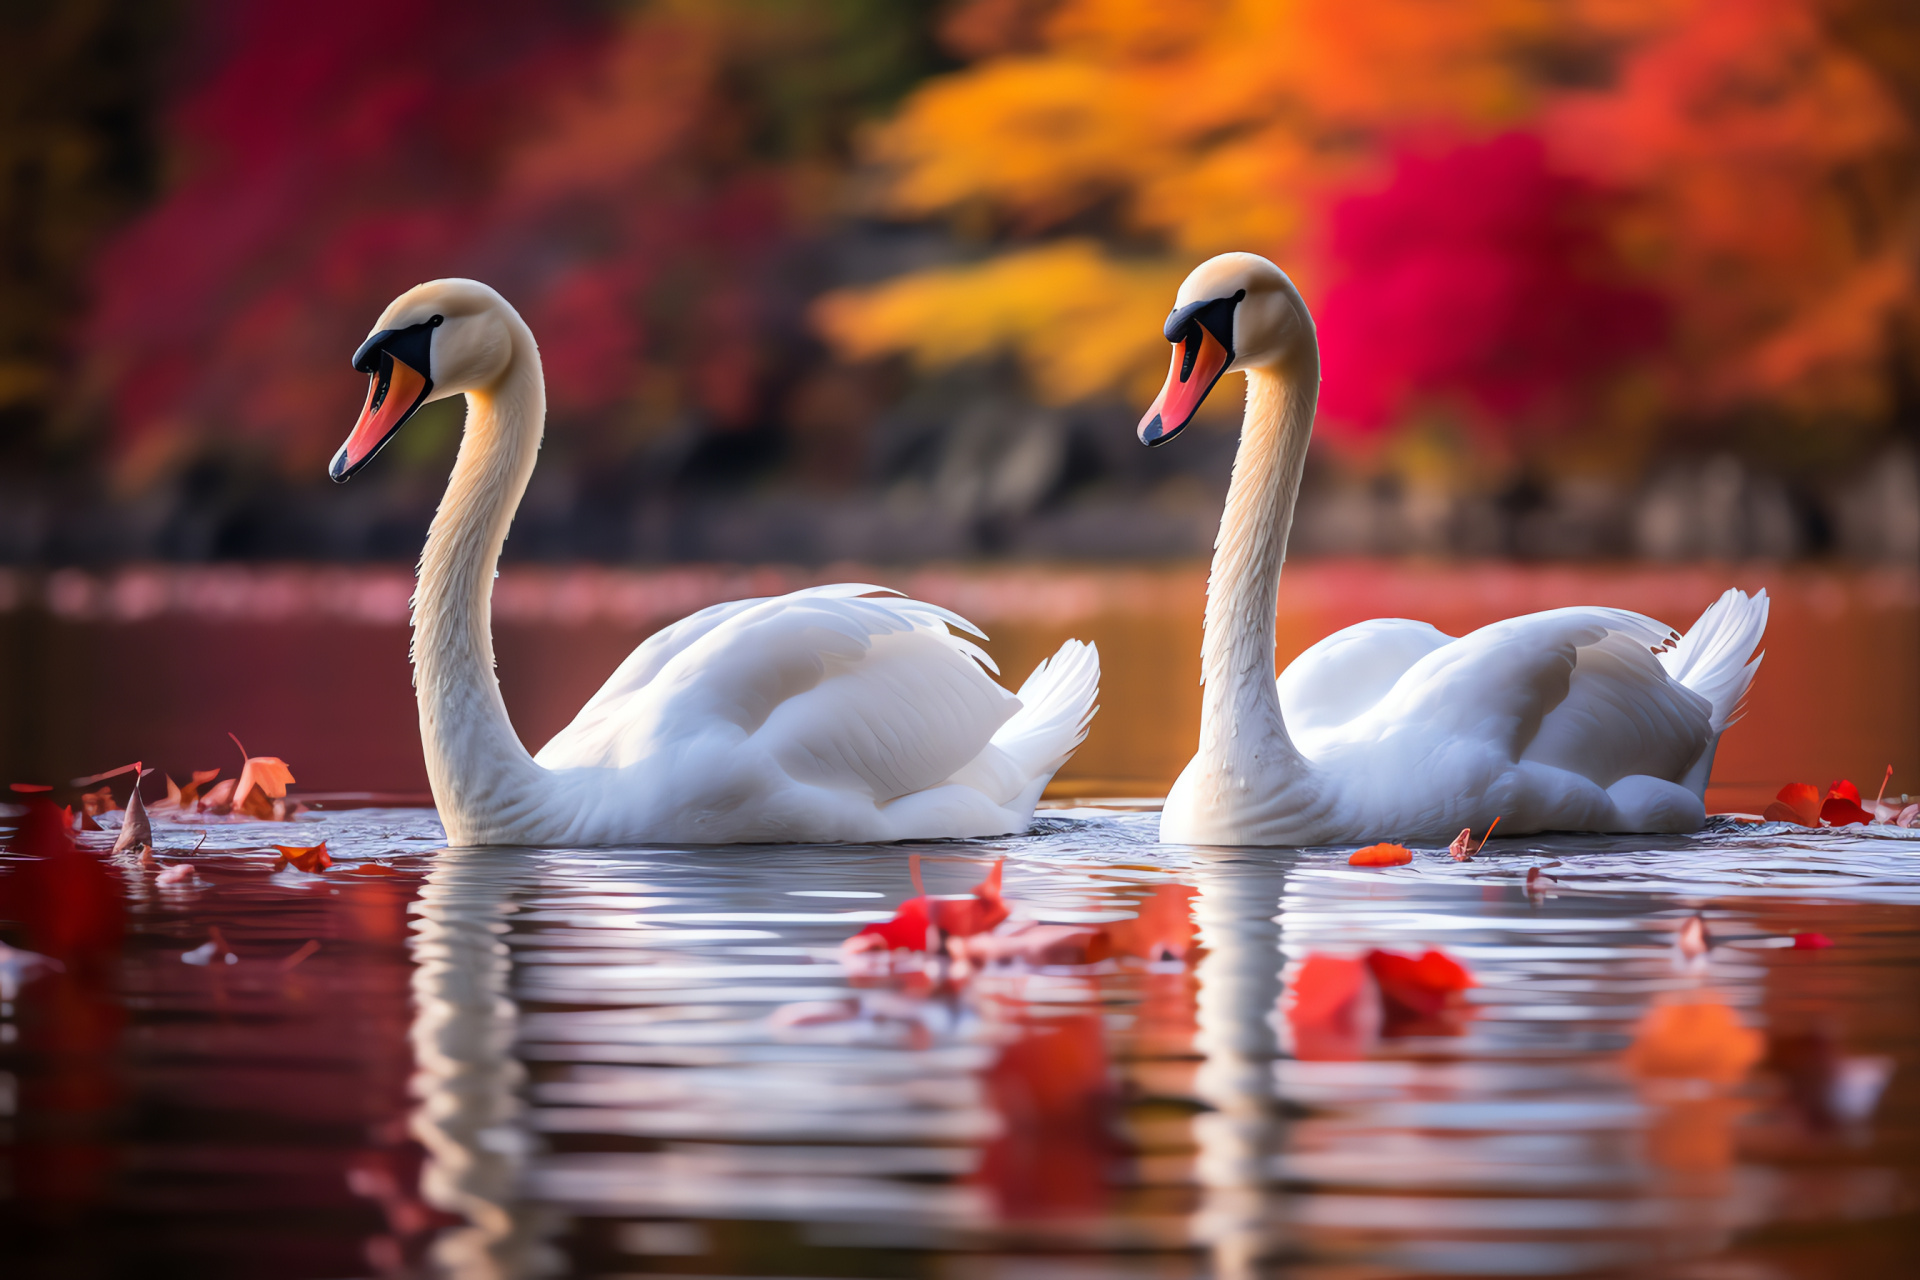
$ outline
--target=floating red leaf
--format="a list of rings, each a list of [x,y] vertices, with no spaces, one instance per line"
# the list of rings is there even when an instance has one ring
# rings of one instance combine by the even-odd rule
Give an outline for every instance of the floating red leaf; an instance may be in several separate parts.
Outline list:
[[[1774,802],[1770,803],[1762,815],[1765,820],[1790,822],[1809,827],[1818,827],[1820,823],[1821,796],[1811,784],[1793,783],[1782,787]]]
[[[289,865],[300,871],[316,874],[325,870],[333,864],[324,841],[317,846],[303,847],[273,846],[281,855],[276,866],[277,870]]]
[[[1866,825],[1874,820],[1857,801],[1857,793],[1855,798],[1830,794],[1821,807],[1819,817],[1829,825],[1836,827],[1855,824]]]
[[[1407,864],[1412,861],[1411,851],[1402,845],[1383,842],[1357,850],[1348,858],[1349,866],[1390,866]]]
[[[1793,935],[1793,948],[1810,950],[1831,948],[1834,944],[1832,939],[1824,934],[1816,932],[1804,932]]]

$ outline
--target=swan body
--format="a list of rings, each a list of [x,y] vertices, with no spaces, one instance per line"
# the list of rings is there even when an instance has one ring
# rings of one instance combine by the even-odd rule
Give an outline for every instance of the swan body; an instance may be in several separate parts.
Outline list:
[[[863,584],[841,584],[713,606],[668,627],[638,646],[566,728],[532,756],[512,730],[494,673],[489,611],[495,565],[537,456],[544,420],[544,382],[532,331],[501,296],[478,281],[444,280],[419,286],[392,302],[354,362],[372,377],[366,409],[330,468],[337,480],[357,472],[422,403],[464,392],[469,407],[458,458],[423,551],[414,606],[413,658],[423,746],[431,785],[449,841],[456,846],[657,843],[863,842],[1002,835],[1026,829],[1043,787],[1085,736],[1098,694],[1098,651],[1071,639],[1013,694],[988,677],[992,662],[966,635],[985,637],[956,614]]]
[[[1306,651],[1275,680],[1273,670],[1277,592],[1319,386],[1318,350],[1306,305],[1283,272],[1256,254],[1227,254],[1203,264],[1184,282],[1165,333],[1176,346],[1166,386],[1140,425],[1142,441],[1157,445],[1179,434],[1220,376],[1243,369],[1249,379],[1245,420],[1210,577],[1203,649],[1203,698],[1199,749],[1172,789],[1161,819],[1162,840],[1203,844],[1295,846],[1389,839],[1449,840],[1463,828],[1485,829],[1498,817],[1503,835],[1543,831],[1682,832],[1699,829],[1716,746],[1756,674],[1769,601],[1729,589],[1684,636],[1643,615],[1602,607],[1560,609],[1508,619],[1455,639],[1417,620],[1378,619],[1339,631]]]

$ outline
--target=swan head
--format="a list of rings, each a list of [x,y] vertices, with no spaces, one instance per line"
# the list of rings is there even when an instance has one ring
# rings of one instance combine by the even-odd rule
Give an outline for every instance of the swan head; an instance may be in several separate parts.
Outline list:
[[[1294,284],[1274,263],[1254,253],[1234,252],[1217,256],[1196,267],[1182,283],[1162,332],[1174,347],[1168,379],[1138,426],[1139,438],[1149,446],[1163,444],[1185,429],[1217,381],[1229,371],[1250,368],[1287,368],[1304,353],[1314,350],[1313,322]]]
[[[353,369],[370,376],[368,395],[357,424],[330,463],[329,473],[336,482],[345,481],[365,465],[424,404],[458,394],[489,389],[505,373],[513,355],[513,309],[493,288],[471,279],[441,279],[413,287],[389,304],[353,357]]]

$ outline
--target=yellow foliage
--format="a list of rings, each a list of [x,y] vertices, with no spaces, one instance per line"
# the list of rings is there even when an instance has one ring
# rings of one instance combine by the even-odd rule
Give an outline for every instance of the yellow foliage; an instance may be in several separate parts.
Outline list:
[[[1167,358],[1159,327],[1183,271],[1163,263],[1132,264],[1111,259],[1090,242],[1078,240],[1007,254],[979,265],[926,270],[869,288],[837,291],[815,303],[815,325],[848,357],[867,358],[895,351],[906,352],[922,367],[939,367],[1009,349],[1018,354],[1041,398],[1059,404],[1136,381],[1159,381]]]
[[[885,207],[912,217],[983,206],[1019,227],[1039,231],[1111,204],[1124,227],[1156,238],[1172,252],[1158,264],[1107,257],[1085,242],[1014,253],[965,268],[943,268],[827,299],[817,312],[825,333],[849,356],[905,350],[927,366],[1007,348],[1017,351],[1043,394],[1058,401],[1117,386],[1166,357],[1157,328],[1176,284],[1194,260],[1230,248],[1294,260],[1319,198],[1369,172],[1380,135],[1411,125],[1479,130],[1517,119],[1534,105],[1530,81],[1517,54],[1554,36],[1562,8],[1548,0],[1491,0],[1461,4],[1414,0],[1208,0],[1172,5],[1145,0],[1068,0],[1047,21],[1040,51],[994,58],[924,85],[873,139],[872,152],[890,174]]]

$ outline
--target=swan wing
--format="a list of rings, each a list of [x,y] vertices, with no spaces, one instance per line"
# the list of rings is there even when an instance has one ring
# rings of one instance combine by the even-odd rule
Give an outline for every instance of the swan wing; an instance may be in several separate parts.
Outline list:
[[[1284,720],[1297,745],[1311,757],[1310,740],[1322,732],[1342,725],[1365,713],[1383,698],[1413,665],[1428,654],[1452,642],[1453,638],[1424,622],[1405,619],[1373,619],[1334,633],[1300,654],[1278,677],[1278,689]]]
[[[981,669],[991,661],[959,631],[979,634],[964,618],[918,601],[866,597],[874,586],[842,584],[711,609],[675,625],[686,629],[643,660],[651,639],[537,758],[546,767],[625,767],[719,740],[743,746],[750,741],[798,783],[868,792],[880,802],[941,783],[974,758],[1021,704]]]
[[[1652,650],[1670,641],[1671,630],[1652,619],[1624,610],[1582,607],[1548,611],[1497,622],[1434,650],[1414,663],[1387,694],[1356,724],[1368,737],[1409,736],[1440,750],[1471,741],[1486,743],[1510,760],[1540,760],[1596,779],[1626,761],[1634,764],[1624,772],[1649,772],[1669,755],[1686,755],[1683,766],[1705,745],[1707,701],[1669,679]]]

